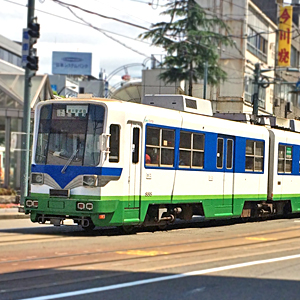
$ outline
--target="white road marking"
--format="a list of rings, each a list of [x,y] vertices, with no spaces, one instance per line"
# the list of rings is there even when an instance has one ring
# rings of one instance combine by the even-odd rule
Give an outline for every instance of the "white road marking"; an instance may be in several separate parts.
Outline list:
[[[190,291],[185,294],[185,295],[189,295],[197,293],[202,292],[204,291],[206,287],[200,287],[202,288],[197,288]]]
[[[153,278],[124,283],[87,289],[50,295],[36,297],[23,299],[21,300],[47,300],[78,296],[81,295],[119,289],[123,288],[136,286],[158,282],[177,279],[182,278],[201,275],[205,274],[218,272],[228,270],[245,267],[282,261],[300,258],[300,254],[296,254],[298,255],[294,255],[262,260],[236,264],[220,267],[218,267],[201,270],[184,273],[172,275]]]

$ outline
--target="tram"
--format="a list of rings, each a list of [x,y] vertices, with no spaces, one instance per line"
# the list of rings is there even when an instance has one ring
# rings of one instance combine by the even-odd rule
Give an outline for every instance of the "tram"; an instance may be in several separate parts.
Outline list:
[[[110,99],[90,98],[91,99],[69,98],[41,102],[36,106],[33,141],[30,192],[24,204],[25,213],[30,215],[32,222],[60,225],[69,218],[86,230],[91,230],[95,227],[119,226],[127,230],[137,226],[163,226],[173,222],[177,219],[190,220],[195,216],[202,216],[207,219],[244,218],[300,212],[300,195],[298,188],[300,181],[300,134],[298,133],[222,119],[200,113],[195,109],[197,101],[186,98],[184,107],[189,107],[189,111],[173,109]]]

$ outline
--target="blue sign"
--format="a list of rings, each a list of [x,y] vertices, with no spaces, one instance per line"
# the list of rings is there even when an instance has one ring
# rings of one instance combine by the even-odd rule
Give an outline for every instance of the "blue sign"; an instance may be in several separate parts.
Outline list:
[[[300,90],[300,82],[299,80],[296,84],[296,89],[299,90]]]
[[[22,67],[25,68],[27,63],[27,56],[29,56],[29,38],[28,29],[26,28],[27,29],[23,29],[22,42]]]
[[[52,74],[69,75],[91,75],[92,53],[72,52],[53,52],[52,59]]]

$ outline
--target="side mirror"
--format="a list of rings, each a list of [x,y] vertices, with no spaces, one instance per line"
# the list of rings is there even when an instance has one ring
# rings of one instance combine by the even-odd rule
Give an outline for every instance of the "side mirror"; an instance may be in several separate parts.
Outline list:
[[[110,153],[108,145],[108,139],[110,136],[110,134],[106,134],[104,133],[99,136],[99,150],[102,152],[106,153]]]

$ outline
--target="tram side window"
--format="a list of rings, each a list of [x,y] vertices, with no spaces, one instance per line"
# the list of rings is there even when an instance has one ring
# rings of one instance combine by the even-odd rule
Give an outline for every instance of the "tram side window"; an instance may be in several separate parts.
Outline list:
[[[246,140],[246,149],[245,153],[246,157],[245,164],[245,170],[248,171],[257,172],[261,172],[263,171],[264,151],[264,142],[260,141],[248,140]]]
[[[182,168],[203,168],[204,162],[204,135],[202,134],[193,133],[184,131],[181,131],[180,134],[179,157],[179,167]]]
[[[151,166],[163,166],[170,167],[174,166],[174,154],[175,136],[175,132],[174,130],[156,127],[152,127],[148,126],[147,130],[146,143],[146,154],[145,161],[146,165]]]
[[[279,144],[278,147],[278,173],[291,173],[292,171],[292,146],[288,146]]]
[[[140,132],[140,128],[136,127],[132,129],[134,130],[133,131],[132,150],[132,162],[134,163],[138,163],[139,161],[139,148]]]
[[[226,169],[232,169],[233,167],[233,141],[232,139],[228,139],[227,142],[227,146],[226,163]]]
[[[120,126],[115,124],[111,124],[110,127],[110,133],[109,146],[110,150],[109,157],[109,162],[113,162],[115,163],[119,162],[119,155],[120,137]]]
[[[35,159],[36,163],[41,164],[46,164],[47,155],[48,151],[48,143],[51,125],[51,123],[52,105],[46,105],[41,108],[39,128],[37,140],[37,145]]]
[[[223,162],[224,146],[224,139],[222,138],[218,138],[217,141],[217,168],[222,169],[223,167]]]

